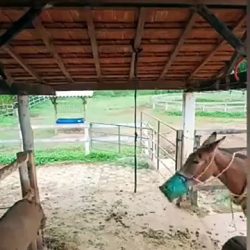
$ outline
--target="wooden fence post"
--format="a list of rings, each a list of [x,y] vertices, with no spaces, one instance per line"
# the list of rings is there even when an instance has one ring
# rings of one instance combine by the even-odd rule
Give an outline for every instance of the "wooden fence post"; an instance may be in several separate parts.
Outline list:
[[[85,155],[88,155],[90,152],[90,140],[89,129],[90,131],[89,125],[86,125],[84,128],[84,132],[85,144],[84,142],[85,150]]]
[[[175,171],[181,170],[180,169],[182,165],[182,160],[183,162],[182,158],[184,157],[182,157],[183,141],[183,130],[177,130],[176,133],[176,155],[175,159],[176,157],[175,166]]]
[[[159,170],[160,158],[160,122],[158,119],[157,124],[157,138],[156,149],[157,157],[156,155],[157,159],[156,159],[157,161],[157,170]]]
[[[29,107],[29,97],[27,96],[18,96],[18,107],[19,123],[21,132],[22,140],[22,144],[23,150],[27,151],[29,150],[33,150],[34,145],[33,144],[33,135],[30,122]],[[21,183],[22,194],[23,198],[26,195],[30,188],[30,182],[28,173],[28,169],[26,165],[24,165],[19,168],[20,181]]]
[[[144,113],[140,112],[140,147],[142,147],[142,142],[143,138],[142,140],[143,134],[143,114]]]
[[[23,150],[28,151],[34,151],[34,145],[33,132],[31,126],[29,108],[29,96],[25,95],[17,96],[18,100],[18,110],[20,127],[22,135],[23,146]],[[37,185],[36,172],[34,161],[33,154],[29,154],[29,159],[27,165],[24,165],[19,168],[19,172],[22,191],[22,195],[25,196],[31,187],[33,188],[36,201],[39,202],[39,194]],[[32,250],[43,249],[43,246],[41,233],[40,231],[36,240],[32,242],[28,249]]]
[[[117,128],[118,128],[118,153],[121,153],[121,128],[119,124]]]
[[[93,125],[91,122],[89,125],[89,133],[90,147],[90,153],[93,149]]]

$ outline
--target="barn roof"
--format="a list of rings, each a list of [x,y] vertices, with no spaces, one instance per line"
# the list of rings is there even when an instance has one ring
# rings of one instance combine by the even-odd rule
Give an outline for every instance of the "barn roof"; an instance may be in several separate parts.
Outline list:
[[[3,65],[8,84],[12,82],[14,87],[32,89],[34,93],[42,92],[47,87],[58,91],[71,90],[122,89],[134,89],[134,76],[136,72],[138,87],[144,89],[196,89],[201,90],[235,88],[245,87],[246,77],[243,73],[238,82],[230,74],[234,64],[243,56],[242,48],[235,50],[238,42],[246,38],[246,1],[238,0],[218,1],[212,0],[202,1],[208,6],[202,9],[196,5],[196,1],[165,0],[97,1],[56,1],[49,5],[34,6],[29,13],[28,8],[33,1],[23,0],[1,0],[0,5],[1,9],[0,22],[1,33],[0,40],[0,61]],[[234,36],[226,41],[224,36],[218,33],[214,27],[221,24],[215,23],[213,28],[209,22],[201,13],[206,9],[216,16]],[[5,39],[9,29],[27,12],[28,18],[33,15],[38,17],[25,23],[24,29],[19,32],[15,30],[11,34],[17,33],[10,39]],[[233,37],[237,40],[234,44]],[[50,3],[48,0],[42,3]]]

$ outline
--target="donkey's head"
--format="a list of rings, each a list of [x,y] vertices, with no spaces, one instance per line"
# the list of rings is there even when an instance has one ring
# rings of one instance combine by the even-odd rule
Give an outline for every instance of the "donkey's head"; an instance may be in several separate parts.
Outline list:
[[[189,184],[193,185],[202,182],[204,182],[212,176],[216,175],[218,170],[216,166],[213,161],[216,153],[216,151],[221,143],[226,137],[222,137],[221,139],[217,140],[217,136],[216,132],[213,132],[204,142],[201,146],[200,148],[199,148],[191,154],[189,156],[186,161],[182,167],[179,171],[179,174],[183,175],[185,177],[192,183]]]
[[[174,199],[179,197],[188,192],[189,187],[199,183],[204,182],[212,176],[217,175],[218,170],[214,162],[214,158],[217,150],[220,144],[226,137],[216,140],[217,134],[214,132],[205,140],[201,147],[189,155],[188,159],[186,161],[179,171],[169,179],[161,187],[160,185],[160,190],[165,194],[170,201],[174,200]]]

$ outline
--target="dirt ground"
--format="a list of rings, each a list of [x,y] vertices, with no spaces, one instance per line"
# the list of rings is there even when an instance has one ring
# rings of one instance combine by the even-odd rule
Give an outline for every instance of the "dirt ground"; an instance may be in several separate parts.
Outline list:
[[[193,249],[220,249],[221,244],[233,235],[246,234],[245,221],[241,213],[236,213],[234,222],[236,227],[232,227],[230,214],[212,214],[199,218],[195,213],[178,209],[174,204],[170,204],[157,188],[165,181],[155,170],[138,170],[138,192],[133,194],[133,169],[106,165],[62,165],[38,168],[38,177],[42,203],[48,219],[45,231],[45,237],[48,244],[48,249],[66,250],[86,250],[90,249],[109,250],[127,250],[134,249],[138,250]],[[1,182],[0,186],[1,194],[1,214],[20,197],[20,189],[18,177],[18,173],[14,173]]]

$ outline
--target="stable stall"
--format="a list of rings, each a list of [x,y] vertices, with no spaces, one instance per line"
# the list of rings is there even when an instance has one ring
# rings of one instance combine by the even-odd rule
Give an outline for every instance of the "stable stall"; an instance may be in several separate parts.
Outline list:
[[[250,1],[237,0],[227,1],[205,0],[201,2],[184,0],[177,1],[165,0],[145,1],[133,0],[107,1],[66,1],[60,0],[51,2],[47,0],[36,2],[29,0],[20,0],[7,1],[3,0],[0,4],[1,12],[0,21],[2,34],[0,38],[0,58],[3,65],[1,69],[0,94],[18,95],[18,108],[21,128],[25,151],[34,149],[32,133],[29,116],[28,101],[28,95],[55,95],[57,91],[151,89],[184,90],[183,103],[184,107],[183,121],[184,159],[191,153],[194,147],[195,113],[195,102],[194,91],[201,91],[237,89],[248,88],[248,155],[250,155],[250,85],[246,83],[250,82]],[[20,167],[20,179],[24,195],[28,187],[33,185],[36,178],[34,167],[32,178],[28,173],[27,166]],[[232,74],[240,60],[247,57],[248,64],[248,73]],[[53,100],[56,114],[56,101]],[[250,223],[248,219],[248,232],[250,229]],[[34,243],[31,249],[37,249]],[[35,187],[37,198],[39,192]]]

